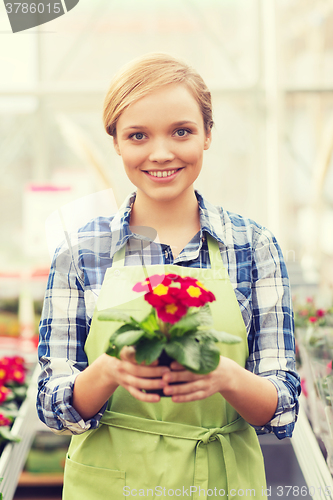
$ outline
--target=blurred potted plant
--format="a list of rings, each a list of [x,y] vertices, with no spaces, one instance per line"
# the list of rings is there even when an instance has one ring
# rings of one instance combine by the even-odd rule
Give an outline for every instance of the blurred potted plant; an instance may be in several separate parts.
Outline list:
[[[12,434],[11,428],[16,417],[20,406],[26,395],[27,390],[26,377],[27,371],[23,357],[18,356],[10,357],[7,356],[0,358],[0,455],[6,443],[11,441],[18,442],[20,439]]]
[[[331,471],[333,471],[333,407],[332,403],[333,389],[333,374],[332,370],[333,348],[333,307],[326,309],[318,308],[314,299],[310,296],[303,305],[294,300],[294,309],[296,344],[301,365],[300,369],[302,373],[303,387],[306,382],[306,396],[308,404],[308,411],[314,432],[323,440],[327,450],[327,461]]]

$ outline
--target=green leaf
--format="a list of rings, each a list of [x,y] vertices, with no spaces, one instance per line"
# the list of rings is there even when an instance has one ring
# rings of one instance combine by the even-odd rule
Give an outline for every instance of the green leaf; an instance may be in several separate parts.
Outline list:
[[[178,322],[174,324],[170,331],[171,336],[181,336],[189,332],[194,330],[200,326],[207,326],[212,325],[213,321],[208,303],[197,311],[193,312],[189,312],[182,318]]]
[[[110,343],[106,351],[106,353],[107,355],[115,357],[120,358],[119,354],[120,352],[118,348],[111,343],[111,340]]]
[[[1,427],[0,428],[0,435],[5,441],[18,442],[21,440],[18,436],[14,436],[11,431],[10,431],[8,426],[3,426]]]
[[[186,368],[190,370],[195,372],[200,369],[200,347],[199,343],[192,337],[186,337],[180,337],[173,340],[166,344],[164,348],[168,355],[177,361]]]
[[[140,365],[144,360],[147,365],[149,365],[158,358],[162,352],[162,351],[166,344],[166,339],[161,339],[156,338],[152,339],[143,339],[136,347],[136,360]]]
[[[25,386],[20,386],[22,387],[17,387],[12,389],[13,393],[18,401],[22,401],[25,399],[27,391],[27,387]]]
[[[146,333],[142,330],[132,330],[121,333],[114,339],[113,343],[117,348],[119,351],[119,353],[123,346],[129,346],[134,344]]]
[[[11,417],[15,418],[17,416],[18,412],[18,404],[14,401],[7,401],[3,403],[2,403],[0,407],[1,408],[0,412],[4,414],[7,418]]]
[[[214,342],[209,340],[207,340],[200,343],[200,368],[196,373],[202,374],[206,374],[216,369],[220,361],[220,352]]]
[[[212,339],[208,337],[203,337],[197,333],[179,338],[173,340],[164,347],[165,351],[172,357],[190,371],[200,374],[206,374],[216,369],[220,360],[220,354],[219,350]]]
[[[142,330],[138,327],[134,326],[131,324],[125,324],[120,327],[113,333],[116,333],[118,335],[127,331],[134,330]]]
[[[241,342],[242,340],[240,337],[233,335],[223,331],[222,332],[214,330],[215,329],[210,329],[208,330],[204,330],[200,331],[199,335],[203,334],[203,337],[210,338],[215,341],[218,342],[229,344],[235,344]]]
[[[122,311],[114,309],[107,309],[103,311],[98,315],[98,320],[103,321],[117,321],[127,323],[132,323],[132,319],[130,315],[127,314]]]
[[[106,354],[119,358],[120,350],[117,346],[116,340],[120,334],[123,334],[124,332],[131,331],[140,331],[136,329],[137,327],[130,324],[125,324],[118,328],[111,336],[109,340],[109,346],[106,351]]]
[[[149,314],[140,322],[139,321],[140,328],[144,330],[148,333],[153,336],[155,336],[155,332],[159,330],[159,328],[155,312],[155,309],[152,308]]]

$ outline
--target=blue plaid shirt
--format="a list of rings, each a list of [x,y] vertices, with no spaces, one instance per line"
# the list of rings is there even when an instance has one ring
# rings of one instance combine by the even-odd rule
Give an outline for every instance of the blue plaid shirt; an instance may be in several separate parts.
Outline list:
[[[247,331],[249,352],[246,368],[252,372],[270,380],[278,391],[278,404],[272,420],[263,427],[255,427],[258,433],[274,432],[279,439],[291,436],[298,413],[299,377],[295,369],[295,352],[292,308],[288,275],[280,248],[271,232],[253,221],[211,205],[196,191],[200,214],[200,230],[175,259],[168,245],[152,242],[154,235],[150,238],[131,232],[129,225],[131,208],[135,198],[135,192],[130,196],[115,215],[108,218],[102,217],[94,219],[74,234],[66,235],[65,241],[56,251],[51,268],[46,291],[40,327],[39,359],[42,371],[39,377],[37,407],[40,419],[56,432],[67,432],[78,434],[98,426],[106,405],[91,419],[84,421],[71,404],[74,383],[77,376],[87,365],[87,359],[84,349],[98,295],[107,268],[111,266],[114,254],[127,243],[125,265],[140,265],[142,251],[146,265],[165,264],[205,268],[210,267],[209,255],[205,233],[209,234],[218,241],[223,262],[229,274]]]

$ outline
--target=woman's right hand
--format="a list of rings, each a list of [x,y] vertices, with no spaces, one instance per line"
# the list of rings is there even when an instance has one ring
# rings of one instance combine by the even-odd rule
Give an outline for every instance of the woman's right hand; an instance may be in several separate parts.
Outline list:
[[[125,388],[132,396],[141,401],[150,402],[159,402],[160,396],[153,394],[142,393],[142,389],[148,390],[153,389],[160,389],[168,385],[162,378],[163,374],[170,371],[168,367],[158,366],[158,360],[148,366],[144,364],[138,364],[135,359],[135,349],[132,347],[124,346],[120,354],[121,359],[114,358],[106,354],[101,355],[109,358],[105,360],[105,369],[110,378],[110,382],[115,383]]]
[[[157,365],[157,361],[148,366],[141,364],[139,366],[135,359],[135,350],[131,347],[124,347],[121,352],[121,360],[110,356],[104,353],[100,356],[77,376],[74,384],[73,397],[73,406],[84,420],[91,418],[102,408],[105,403],[119,386],[124,387],[132,396],[141,401],[148,402],[159,402],[160,396],[156,394],[149,394],[142,392],[142,389],[159,389],[166,386],[167,382],[162,379],[162,375],[167,372],[169,368]]]

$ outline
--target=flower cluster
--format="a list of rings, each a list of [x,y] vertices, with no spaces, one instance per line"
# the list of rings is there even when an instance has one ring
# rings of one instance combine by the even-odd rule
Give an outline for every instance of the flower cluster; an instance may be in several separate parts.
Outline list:
[[[0,456],[7,442],[19,442],[20,438],[12,432],[11,427],[16,417],[19,408],[26,395],[27,388],[26,379],[26,373],[27,371],[24,359],[20,356],[14,356],[12,357],[7,356],[0,358]]]
[[[6,357],[0,358],[0,405],[8,400],[13,398],[13,394],[12,390],[15,386],[19,386],[24,384],[26,376],[26,370],[23,357],[18,356],[12,357]],[[3,420],[0,413],[0,425],[9,425],[7,424],[1,424]]]
[[[203,284],[196,279],[191,277],[182,277],[178,275],[170,274],[165,275],[154,275],[141,282],[137,283],[132,289],[137,292],[146,292],[144,299],[156,309],[158,318],[164,322],[173,324],[177,322],[185,315],[190,307],[203,307],[206,303],[215,301],[215,295],[205,288]]]
[[[138,364],[145,363],[149,365],[158,359],[163,364],[170,360],[175,360],[180,364],[193,373],[206,374],[216,369],[220,361],[220,350],[216,343],[234,344],[242,341],[238,336],[214,329],[214,323],[209,304],[216,300],[214,294],[205,287],[198,279],[190,277],[184,277],[174,274],[160,275],[156,274],[137,284],[132,288],[136,292],[144,292],[144,298],[151,306],[150,311],[143,319],[137,320],[124,310],[112,308],[101,311],[98,316],[98,321],[113,321],[123,323],[110,336],[106,353],[119,359],[121,351],[125,346],[133,346],[135,350],[135,358]],[[162,388],[157,394],[164,396]]]
[[[294,309],[295,325],[296,327],[319,326],[333,326],[333,307],[325,310],[321,308],[317,308],[314,300],[311,296],[306,299],[306,303],[301,305],[294,298]]]
[[[11,420],[1,413],[0,414],[0,427],[3,426],[9,426],[11,424]]]

